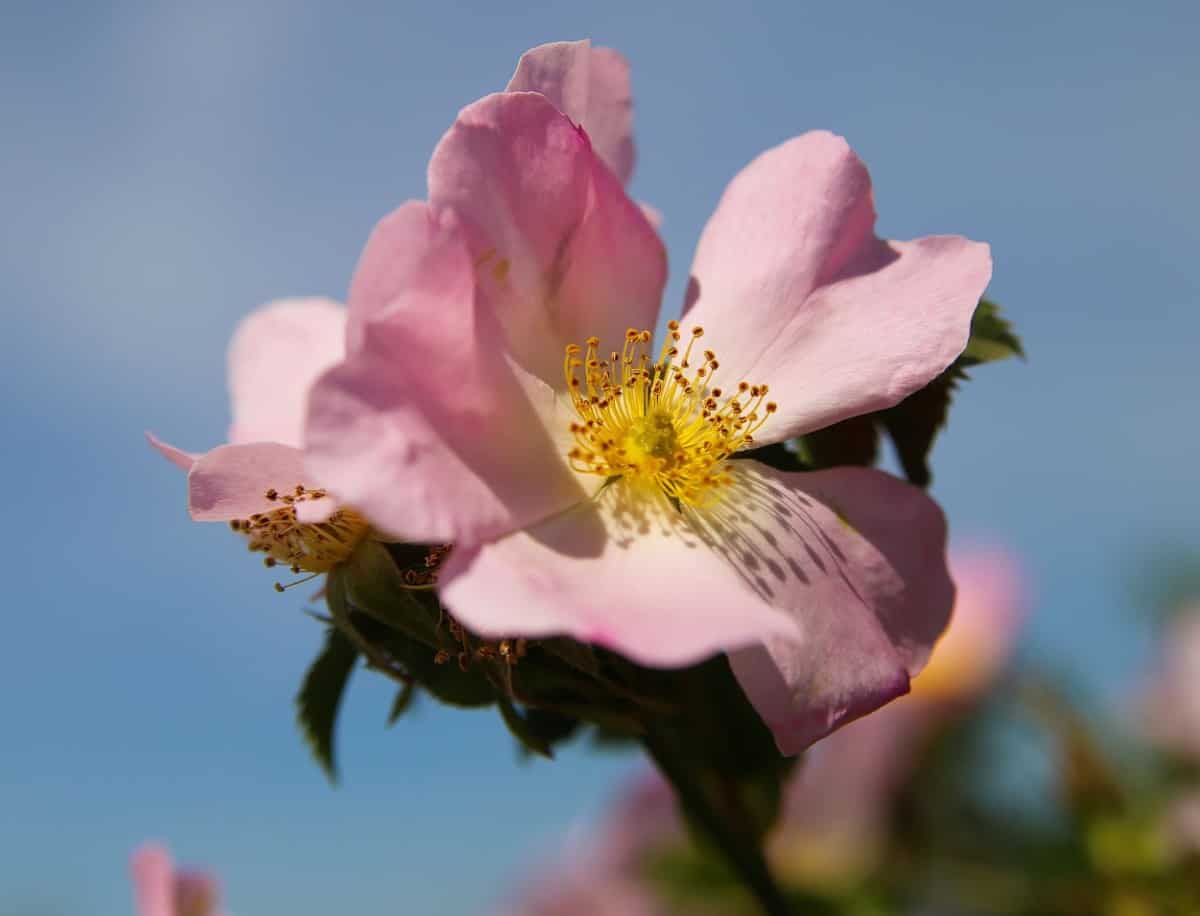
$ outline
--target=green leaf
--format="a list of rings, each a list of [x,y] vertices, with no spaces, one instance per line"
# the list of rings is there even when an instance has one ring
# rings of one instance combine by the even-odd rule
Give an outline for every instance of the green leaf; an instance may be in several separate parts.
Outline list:
[[[519,709],[505,696],[497,696],[497,703],[502,718],[509,730],[525,749],[551,760],[554,756],[551,743]]]
[[[416,696],[416,684],[414,682],[403,685],[398,691],[392,705],[387,722],[388,727],[393,725],[407,712]]]
[[[841,465],[855,465],[872,466],[877,458],[879,437],[874,413],[851,418],[809,434],[796,441],[800,459],[807,465],[814,468],[823,468]]]
[[[405,584],[402,572],[387,545],[369,540],[363,542],[345,562],[330,574],[330,579],[339,578],[343,583],[346,598],[351,610],[364,612],[390,628],[406,633],[430,646],[443,647],[450,640],[446,628],[438,625],[443,615],[433,590],[415,590]],[[406,545],[395,545],[409,549],[424,550]]]
[[[359,654],[353,644],[338,629],[330,627],[327,631],[325,645],[308,670],[296,701],[298,723],[317,761],[333,784],[337,782],[337,773],[334,740],[335,727],[342,696]]]
[[[1013,330],[1010,322],[1000,315],[999,305],[983,298],[972,317],[970,337],[966,349],[959,359],[964,368],[980,364],[1018,356],[1024,359],[1025,355],[1021,342]]]
[[[905,475],[910,482],[921,487],[926,487],[932,482],[932,473],[927,461],[937,434],[947,421],[952,395],[959,381],[968,377],[956,363],[925,387],[894,406],[875,415],[892,440]]]
[[[442,663],[436,662],[436,650],[424,642],[390,628],[364,613],[354,613],[350,619],[352,625],[370,645],[397,664],[404,672],[435,698],[450,705],[470,708],[490,705],[495,701],[496,692],[482,665],[473,664],[464,671],[453,658]]]

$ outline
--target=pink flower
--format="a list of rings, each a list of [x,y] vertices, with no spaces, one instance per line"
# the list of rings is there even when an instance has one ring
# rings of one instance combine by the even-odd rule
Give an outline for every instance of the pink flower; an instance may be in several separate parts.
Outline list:
[[[951,550],[950,565],[957,590],[951,623],[934,650],[931,661],[914,681],[911,694],[852,724],[812,749],[788,786],[780,827],[772,840],[771,857],[782,875],[808,884],[843,880],[873,867],[886,841],[891,804],[918,766],[928,738],[949,721],[973,708],[986,690],[994,686],[1010,659],[1028,608],[1027,587],[1019,561],[1009,550],[996,546],[975,545]]]
[[[676,910],[666,906],[645,879],[644,872],[649,858],[679,841],[683,836],[672,790],[655,771],[646,771],[625,787],[597,831],[580,828],[569,835],[554,860],[537,869],[498,912],[502,916],[666,916]]]
[[[919,763],[921,747],[938,727],[965,710],[995,683],[1011,653],[1028,605],[1021,565],[1011,553],[999,547],[971,547],[951,552],[951,566],[958,589],[951,624],[936,648],[930,665],[915,681],[913,693],[845,727],[810,750],[787,785],[779,822],[770,837],[768,852],[778,878],[796,887],[840,886],[858,879],[877,865],[889,836],[891,806]],[[657,772],[645,771],[625,787],[600,825],[582,840],[567,844],[568,852],[526,885],[505,913],[514,916],[554,916],[571,912],[570,901],[614,901],[613,908],[580,909],[587,914],[673,912],[644,878],[647,863],[687,840],[671,789]],[[941,666],[948,674],[936,689],[921,688],[925,676]],[[951,679],[949,673],[983,661],[977,674]]]
[[[188,871],[176,871],[168,851],[163,847],[153,844],[147,844],[136,851],[130,861],[138,916],[219,916],[219,889],[216,881],[211,875]]]
[[[322,299],[298,299],[270,303],[243,320],[232,340],[228,356],[233,418],[227,443],[197,457],[146,434],[151,444],[188,474],[188,508],[195,521],[224,521],[245,537],[251,550],[264,552],[267,565],[284,564],[295,571],[324,572],[346,556],[367,530],[365,521],[354,511],[340,506],[316,486],[305,468],[301,446],[308,391],[314,379],[344,355],[345,311],[339,305]]]
[[[309,465],[324,486],[390,536],[408,541],[456,544],[439,579],[441,597],[464,624],[485,636],[566,634],[656,666],[684,665],[726,651],[743,687],[788,754],[906,691],[946,623],[954,591],[945,567],[943,515],[922,492],[884,473],[855,467],[808,474],[783,473],[737,454],[896,403],[934,378],[960,353],[992,266],[987,246],[949,235],[898,243],[878,240],[868,172],[843,139],[824,132],[806,133],[762,154],[732,181],[698,243],[684,319],[658,351],[649,344],[667,271],[659,236],[598,152],[624,148],[629,120],[608,116],[628,94],[623,79],[595,79],[594,68],[615,58],[578,43],[543,46],[526,54],[516,76],[538,90],[492,94],[465,108],[434,151],[429,168],[429,201],[410,201],[380,222],[367,244],[350,288],[346,359],[314,384],[307,430]]]
[[[1138,713],[1138,726],[1143,735],[1157,747],[1193,760],[1200,760],[1200,600],[1193,599],[1191,603],[1179,608],[1168,624],[1161,646],[1158,667],[1141,692]]]

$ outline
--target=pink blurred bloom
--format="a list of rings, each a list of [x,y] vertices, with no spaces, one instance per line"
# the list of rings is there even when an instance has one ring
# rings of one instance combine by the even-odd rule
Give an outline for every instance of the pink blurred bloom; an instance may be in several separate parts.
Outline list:
[[[169,853],[163,846],[148,844],[138,849],[131,858],[131,868],[137,916],[220,916],[219,901],[219,888],[215,878],[208,874],[191,871],[176,871]]]
[[[958,590],[952,620],[925,673],[916,679],[913,693],[845,727],[810,750],[786,788],[781,817],[767,848],[774,868],[783,882],[810,888],[853,882],[875,865],[886,841],[891,803],[913,773],[925,741],[943,722],[966,711],[998,678],[1011,653],[1028,605],[1026,584],[1017,559],[1003,548],[975,546],[951,551],[951,567]],[[539,872],[504,913],[508,916],[552,916],[569,913],[571,900],[613,901],[613,908],[581,909],[582,913],[671,913],[641,875],[648,860],[686,840],[671,789],[657,772],[645,771],[625,788],[598,829],[569,845],[568,855]],[[922,678],[942,665],[948,674],[935,690],[921,689]],[[975,663],[980,667],[968,677],[949,678],[949,671],[963,671]],[[638,908],[618,909],[632,899]]]
[[[1170,621],[1161,643],[1158,667],[1142,691],[1138,706],[1139,730],[1153,743],[1161,748],[1189,758],[1200,760],[1200,601],[1195,601],[1190,605],[1181,608]]]
[[[485,636],[562,634],[610,648],[644,664],[676,667],[725,651],[749,697],[788,754],[906,691],[948,619],[953,590],[945,567],[943,515],[922,492],[878,470],[847,468],[808,474],[784,473],[734,454],[743,448],[779,442],[896,403],[934,378],[960,353],[992,266],[987,246],[949,235],[898,243],[878,239],[868,172],[843,139],[824,132],[807,133],[764,153],[733,180],[701,237],[693,265],[684,327],[656,355],[649,347],[666,276],[666,256],[656,231],[623,190],[620,157],[628,131],[625,71],[596,78],[597,51],[578,43],[542,46],[524,55],[513,86],[539,89],[492,94],[465,108],[438,145],[429,164],[429,201],[408,201],[376,226],[350,286],[346,360],[320,378],[312,390],[307,431],[309,465],[325,486],[384,533],[405,541],[456,544],[439,579],[442,598],[463,623]]]
[[[188,474],[188,508],[193,520],[226,522],[246,538],[251,549],[265,553],[268,565],[280,564],[315,573],[323,572],[345,557],[366,531],[365,521],[350,509],[341,508],[316,485],[305,467],[301,448],[308,393],[313,381],[344,355],[345,310],[335,303],[320,299],[292,299],[267,304],[241,322],[229,347],[228,364],[233,417],[228,443],[196,456],[147,435],[152,446]]]
[[[655,771],[645,771],[624,788],[598,830],[577,829],[570,834],[557,857],[537,870],[499,910],[497,916],[666,916],[677,911],[666,907],[641,875],[648,857],[677,842],[683,836],[672,790]]]
[[[892,800],[912,776],[929,737],[950,720],[969,711],[997,680],[1010,660],[1029,606],[1027,581],[1016,556],[1000,546],[974,545],[951,550],[950,566],[956,587],[953,615],[926,668],[914,681],[911,694],[854,723],[812,748],[788,788],[781,825],[773,839],[771,854],[780,873],[806,882],[839,881],[873,867],[887,837],[887,821]]]

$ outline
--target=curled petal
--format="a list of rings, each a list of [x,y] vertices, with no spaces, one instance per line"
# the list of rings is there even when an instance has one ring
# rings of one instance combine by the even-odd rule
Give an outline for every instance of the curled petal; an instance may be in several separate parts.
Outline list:
[[[248,316],[239,324],[229,347],[228,366],[233,418],[228,441],[236,443],[271,441],[300,448],[309,387],[322,372],[342,358],[344,347],[346,311],[339,305],[324,298],[282,300],[268,304]]]
[[[619,481],[589,501],[540,524],[493,543],[451,553],[441,574],[441,594],[451,611],[468,627],[487,636],[536,636],[561,634],[616,650],[639,663],[665,667],[687,665],[724,650],[754,644],[773,634],[795,638],[798,630],[789,615],[761,600],[734,567],[719,561],[698,530],[659,495],[635,492]]]
[[[701,237],[694,260],[686,321],[704,326],[721,361],[723,376],[770,385],[780,409],[754,438],[763,444],[800,435],[856,415],[892,406],[936,377],[965,348],[971,317],[991,275],[989,247],[952,235],[907,242],[889,242],[876,238],[870,181],[865,167],[842,138],[821,131],[798,137],[762,154],[732,181]]]
[[[379,223],[363,254],[351,292],[350,359],[324,375],[313,388],[307,434],[309,466],[340,500],[357,508],[379,529],[404,540],[470,543],[497,536],[550,515],[586,496],[567,468],[563,451],[551,438],[507,358],[503,338],[490,311],[479,306],[474,271],[453,213],[433,214],[421,204],[409,204]]]
[[[654,328],[666,275],[666,254],[655,230],[594,153],[586,135],[539,93],[519,92],[490,95],[463,110],[435,150],[429,166],[429,202],[436,214],[450,209],[461,217],[471,259],[483,296],[504,330],[510,351],[524,367],[561,388],[563,347],[595,335],[618,348],[628,327]]]
[[[138,916],[175,916],[174,895],[174,868],[169,854],[165,848],[154,844],[148,844],[139,848],[132,856],[130,864],[136,906]]]
[[[220,446],[199,457],[188,475],[189,511],[193,519],[199,521],[229,521],[279,509],[283,503],[268,497],[268,492],[291,493],[298,486],[312,490],[312,479],[305,469],[303,453],[297,449],[271,441]],[[335,509],[332,498],[325,498],[307,499],[296,508],[307,508],[302,521],[321,521]]]
[[[147,431],[145,435],[150,445],[158,451],[169,461],[177,467],[186,472],[190,470],[199,457],[194,454],[177,448],[159,439],[154,435]]]
[[[738,461],[737,508],[729,521],[717,520],[712,540],[729,545],[724,554],[750,578],[765,599],[795,615],[801,639],[767,638],[763,645],[734,652],[730,658],[734,672],[785,754],[797,753],[836,728],[907,692],[949,619],[954,591],[945,560],[945,522],[939,508],[920,490],[882,472],[863,468],[842,468],[813,473],[784,473],[750,461]]]
[[[622,55],[610,48],[594,48],[588,40],[548,43],[530,50],[522,56],[505,91],[532,91],[541,93],[565,115],[585,129],[598,156],[624,184],[628,183],[633,171],[635,155],[632,134],[633,105],[628,63]]]

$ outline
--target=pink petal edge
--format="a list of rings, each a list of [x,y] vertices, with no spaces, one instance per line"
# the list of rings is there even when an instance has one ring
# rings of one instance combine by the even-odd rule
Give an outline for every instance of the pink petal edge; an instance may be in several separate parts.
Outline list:
[[[988,246],[948,235],[907,242],[885,242],[874,235],[875,214],[868,171],[843,138],[824,132],[811,132],[763,153],[732,180],[698,242],[684,322],[706,327],[706,344],[716,352],[722,366],[718,379],[768,385],[779,410],[754,438],[764,445],[823,428],[845,418],[892,406],[936,377],[965,348],[972,316],[992,273]]]

